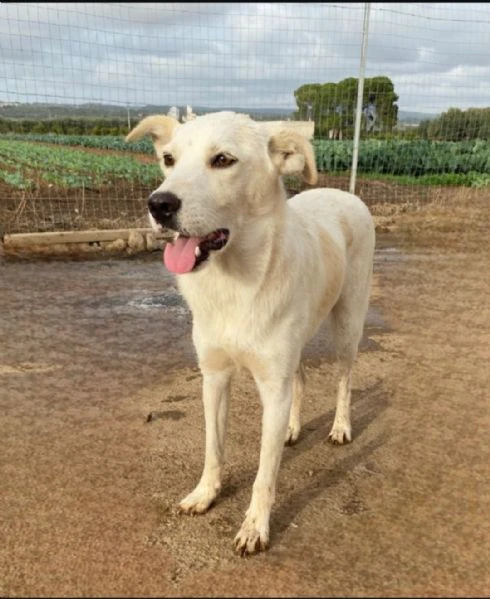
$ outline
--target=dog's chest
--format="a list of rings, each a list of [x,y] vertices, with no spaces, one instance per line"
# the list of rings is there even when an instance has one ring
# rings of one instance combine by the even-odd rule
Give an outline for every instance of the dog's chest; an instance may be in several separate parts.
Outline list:
[[[268,327],[270,316],[257,295],[253,290],[231,284],[225,285],[219,283],[212,285],[208,284],[200,286],[189,284],[180,285],[180,289],[190,308],[193,318],[193,329],[217,346],[240,350],[249,347],[251,343],[256,343],[258,339]]]

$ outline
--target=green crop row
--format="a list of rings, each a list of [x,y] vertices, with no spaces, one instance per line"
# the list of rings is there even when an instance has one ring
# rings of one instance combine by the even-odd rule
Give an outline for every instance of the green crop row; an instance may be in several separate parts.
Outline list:
[[[109,185],[121,180],[136,182],[149,186],[157,184],[163,177],[157,164],[144,164],[134,159],[130,153],[155,154],[151,140],[147,138],[127,145],[122,137],[102,136],[38,134],[15,135],[11,134],[0,137],[0,179],[20,189],[27,187],[40,178],[46,182],[65,187],[75,187]],[[401,184],[485,186],[490,185],[490,142],[481,140],[458,142],[434,142],[422,140],[372,140],[361,140],[359,150],[358,173],[367,176],[395,180]],[[352,164],[353,141],[313,140],[318,170],[333,173],[348,173]],[[84,153],[77,148],[91,148],[111,150],[115,152],[126,151],[129,155]],[[46,142],[70,147],[45,146]]]
[[[64,146],[69,146],[98,149],[139,153],[154,155],[154,149],[151,140],[147,137],[135,142],[126,143],[124,137],[108,135],[107,136],[85,135],[40,134],[16,134],[10,133],[2,136],[3,139],[19,141],[29,141],[54,144]]]
[[[424,140],[361,140],[359,148],[358,173],[373,173],[417,177],[436,174],[466,174],[471,172],[490,175],[490,142],[481,140],[458,142],[435,142]],[[314,144],[318,169],[329,172],[349,171],[352,161],[353,151],[353,141],[340,141],[314,140]]]
[[[360,141],[359,149],[358,172],[386,174],[401,176],[418,176],[434,174],[459,173],[468,173],[472,172],[490,174],[490,141],[476,140],[457,142],[442,142],[423,140],[380,140],[370,139]],[[4,137],[9,139],[26,140],[72,146],[130,152],[154,154],[153,145],[148,137],[137,142],[126,143],[123,137],[109,136],[36,134],[17,135],[11,134]],[[318,168],[322,171],[333,172],[349,171],[352,162],[353,148],[353,140],[313,140]]]
[[[20,189],[31,186],[40,179],[46,183],[62,187],[78,188],[83,187],[97,187],[113,184],[120,181],[135,182],[147,186],[157,185],[163,178],[158,164],[143,164],[131,156],[109,155],[101,155],[70,148],[54,148],[28,142],[14,141],[10,139],[0,139],[0,178],[11,185]]]

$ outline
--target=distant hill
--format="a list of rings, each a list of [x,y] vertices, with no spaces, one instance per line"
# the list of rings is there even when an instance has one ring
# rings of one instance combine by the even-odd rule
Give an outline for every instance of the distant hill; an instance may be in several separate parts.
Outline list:
[[[88,103],[77,105],[42,103],[0,103],[0,118],[19,119],[30,119],[41,120],[65,118],[118,118],[128,120],[128,108],[131,119],[137,119],[150,114],[166,114],[171,107],[167,105],[154,105],[132,106],[127,107],[115,105],[95,103]],[[260,108],[235,107],[231,106],[215,107],[193,106],[193,111],[197,114],[202,114],[219,110],[229,110],[246,113],[258,119],[286,119],[292,116],[293,110],[266,107]],[[400,110],[398,114],[399,123],[416,124],[423,120],[430,120],[436,118],[437,114],[404,111]],[[179,106],[182,115],[185,111],[186,106]]]
[[[37,119],[41,120],[65,118],[116,118],[127,119],[129,113],[132,118],[138,118],[152,114],[166,114],[171,106],[167,105],[154,105],[132,106],[127,107],[107,104],[91,103],[76,105],[41,103],[0,103],[0,118],[21,119]],[[193,110],[197,115],[220,110],[229,110],[239,112],[245,112],[252,115],[267,118],[277,117],[281,119],[290,117],[293,111],[275,108],[260,108],[260,109],[226,106],[222,107],[205,107],[192,105]],[[185,113],[186,106],[179,106],[181,114]]]
[[[398,120],[400,123],[411,124],[418,124],[422,121],[427,120],[432,120],[440,116],[439,114],[415,112],[399,110],[398,115]]]

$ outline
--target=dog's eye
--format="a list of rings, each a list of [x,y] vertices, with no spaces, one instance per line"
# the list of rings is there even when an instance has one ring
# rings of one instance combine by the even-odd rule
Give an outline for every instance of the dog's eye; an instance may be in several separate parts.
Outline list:
[[[222,168],[230,166],[235,163],[237,159],[231,156],[221,153],[220,153],[212,158],[211,163],[211,167]]]
[[[171,154],[165,153],[167,154],[163,154],[163,161],[165,165],[165,166],[170,167],[174,165],[175,164],[175,160],[173,156]]]

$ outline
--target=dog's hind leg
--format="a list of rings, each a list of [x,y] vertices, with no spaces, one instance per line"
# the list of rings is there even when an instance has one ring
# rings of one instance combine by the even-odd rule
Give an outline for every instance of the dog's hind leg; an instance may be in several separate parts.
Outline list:
[[[370,277],[368,273],[365,286],[356,288],[352,285],[349,292],[342,295],[333,309],[331,315],[332,329],[335,343],[337,359],[340,369],[340,379],[338,387],[336,410],[333,426],[329,434],[329,441],[335,444],[341,444],[352,441],[352,435],[350,414],[351,410],[351,371],[357,355],[359,343],[362,337],[363,329],[368,305]]]
[[[350,442],[352,438],[350,414],[351,390],[351,371],[353,363],[352,359],[339,359],[341,372],[340,375],[340,381],[338,386],[337,401],[334,422],[328,438],[331,443],[336,444],[342,444],[345,442]]]
[[[203,374],[203,398],[206,433],[205,460],[203,472],[199,483],[195,489],[179,503],[179,508],[181,512],[193,514],[206,512],[217,496],[221,488],[221,476],[222,472],[230,386],[232,369],[226,369],[221,371]]]
[[[288,427],[286,437],[286,445],[293,445],[298,439],[301,428],[301,423],[300,414],[302,401],[302,397],[305,383],[305,372],[303,364],[301,362],[297,371],[296,371],[293,383],[293,394],[291,407]]]

